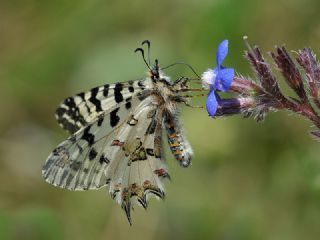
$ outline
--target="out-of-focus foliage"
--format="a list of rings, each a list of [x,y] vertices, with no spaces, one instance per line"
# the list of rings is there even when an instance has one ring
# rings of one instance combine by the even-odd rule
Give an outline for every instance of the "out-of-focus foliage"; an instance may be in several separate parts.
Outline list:
[[[310,124],[296,116],[288,116],[284,113],[272,113],[262,125],[250,120],[244,120],[238,117],[214,120],[208,117],[205,110],[184,107],[182,113],[187,134],[195,152],[192,166],[182,170],[172,158],[168,158],[172,181],[167,183],[167,199],[163,202],[152,201],[147,212],[137,207],[133,214],[133,227],[129,226],[121,209],[110,198],[105,190],[85,192],[71,192],[50,186],[41,179],[41,167],[51,150],[68,135],[56,125],[53,113],[57,104],[67,96],[102,84],[144,77],[146,69],[140,57],[132,52],[142,40],[149,39],[152,43],[152,56],[158,58],[162,66],[181,60],[188,62],[200,73],[215,65],[215,48],[222,39],[229,39],[229,54],[225,64],[245,75],[249,74],[249,67],[243,56],[242,35],[248,35],[251,42],[259,45],[265,50],[272,50],[274,45],[285,43],[289,50],[310,46],[318,53],[320,52],[320,1],[285,0],[255,1],[207,0],[177,1],[165,0],[159,2],[143,0],[127,1],[57,1],[19,1],[14,0],[0,2],[0,214],[0,239],[129,239],[232,239],[318,239],[320,234],[320,172],[319,143],[311,139],[307,132],[310,128]],[[181,65],[167,70],[171,76],[192,76],[191,72]],[[205,98],[193,102],[204,105]]]

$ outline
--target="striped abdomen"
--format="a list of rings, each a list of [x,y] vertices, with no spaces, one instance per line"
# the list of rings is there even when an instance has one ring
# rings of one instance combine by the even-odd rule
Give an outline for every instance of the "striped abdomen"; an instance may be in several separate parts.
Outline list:
[[[170,114],[166,114],[164,122],[167,133],[168,141],[171,152],[180,164],[180,165],[184,167],[188,167],[190,165],[193,152],[188,142],[184,136],[183,131],[180,125],[175,116],[174,116]]]

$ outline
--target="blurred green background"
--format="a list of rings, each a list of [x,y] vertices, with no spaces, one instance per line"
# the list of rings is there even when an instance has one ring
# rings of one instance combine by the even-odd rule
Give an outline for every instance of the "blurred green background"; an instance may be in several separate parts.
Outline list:
[[[133,216],[133,227],[129,226],[122,210],[108,195],[106,189],[86,192],[73,192],[52,187],[42,180],[41,169],[48,155],[68,135],[57,125],[53,114],[58,103],[69,96],[102,84],[144,77],[146,70],[140,56],[132,52],[143,40],[148,39],[152,41],[152,57],[158,57],[163,66],[181,60],[188,62],[200,73],[215,65],[215,48],[222,39],[229,39],[230,50],[225,65],[234,67],[241,74],[253,76],[247,63],[243,58],[244,45],[241,36],[248,35],[251,43],[258,44],[265,51],[271,51],[276,44],[285,43],[290,51],[310,45],[318,54],[320,50],[320,2],[316,0],[223,1],[213,0],[112,1],[56,0],[49,1],[31,0],[1,0],[0,5],[0,226],[0,239],[221,239],[291,239],[320,239],[320,171],[319,144],[308,135],[311,124],[297,116],[279,112],[270,114],[262,124],[236,117],[213,120],[209,118],[204,110],[183,107],[182,115],[186,131],[195,153],[192,166],[184,170],[167,154],[172,180],[166,184],[167,196],[163,203],[152,199],[148,211],[136,207]],[[171,76],[192,76],[189,70],[181,65],[167,70]],[[200,105],[206,102],[204,98],[193,102]]]

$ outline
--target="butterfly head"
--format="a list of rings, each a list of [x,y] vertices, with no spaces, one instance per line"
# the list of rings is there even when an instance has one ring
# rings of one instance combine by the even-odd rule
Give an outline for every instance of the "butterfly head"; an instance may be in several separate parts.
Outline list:
[[[139,48],[135,49],[135,52],[140,52],[145,63],[149,70],[149,77],[155,82],[159,80],[163,80],[167,82],[168,84],[172,84],[171,82],[170,79],[163,74],[162,70],[180,64],[182,64],[188,67],[197,77],[197,79],[200,79],[199,75],[195,71],[192,66],[187,63],[183,62],[178,62],[174,63],[162,68],[159,67],[159,61],[155,58],[155,63],[152,67],[150,60],[150,48],[151,44],[149,40],[146,40],[142,42],[142,46],[147,44],[147,58],[146,60],[145,53],[145,52],[143,48]],[[188,88],[187,84],[188,80],[188,78],[181,78],[174,82],[173,85],[174,85],[179,88],[178,86],[180,86],[182,90]]]
[[[155,80],[159,80],[160,79],[160,75],[162,75],[159,68],[159,63],[157,59],[156,58],[155,63],[151,68],[148,69],[150,69],[149,74],[151,79],[155,81]]]
[[[150,78],[154,81],[158,80],[162,77],[159,76],[161,75],[159,67],[159,63],[157,59],[156,58],[155,63],[152,67],[150,60],[150,46],[151,44],[149,40],[146,40],[142,42],[142,45],[147,45],[148,52],[148,56],[147,54],[148,62],[145,57],[145,53],[143,48],[139,48],[135,49],[135,52],[141,52],[141,53],[143,60],[147,66],[149,70],[149,74]]]

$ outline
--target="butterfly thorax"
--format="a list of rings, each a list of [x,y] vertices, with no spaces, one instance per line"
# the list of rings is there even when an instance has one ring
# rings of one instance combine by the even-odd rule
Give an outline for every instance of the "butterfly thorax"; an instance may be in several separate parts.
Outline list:
[[[187,102],[187,99],[181,95],[180,94],[184,91],[189,88],[186,83],[186,79],[179,79],[174,82],[167,76],[161,71],[155,72],[154,70],[149,72],[149,76],[152,81],[153,94],[156,99],[157,105],[164,110],[168,111],[171,113],[175,113],[177,110],[177,103],[182,103]]]

